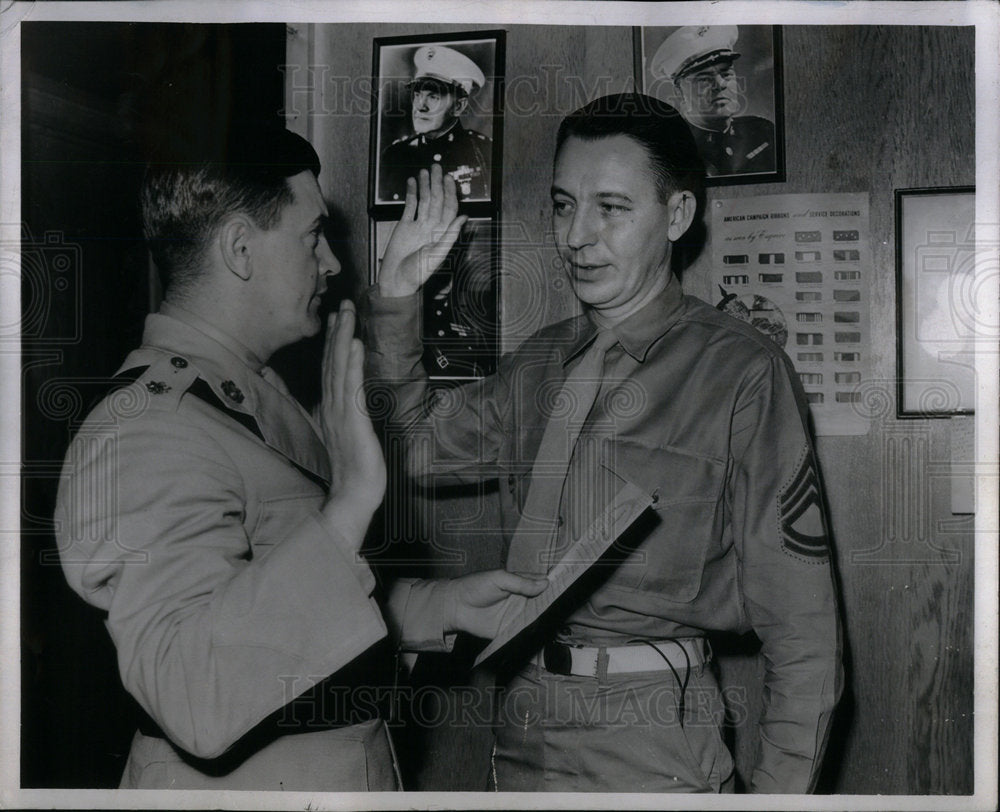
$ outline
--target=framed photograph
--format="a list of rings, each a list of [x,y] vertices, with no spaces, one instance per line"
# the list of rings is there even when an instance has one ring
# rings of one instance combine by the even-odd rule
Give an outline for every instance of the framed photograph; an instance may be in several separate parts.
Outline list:
[[[382,38],[373,40],[373,91],[369,195],[371,214],[378,217],[397,216],[404,203],[407,178],[436,162],[455,179],[462,210],[472,216],[489,216],[499,205],[501,171],[504,31],[485,31],[454,34]]]
[[[974,361],[977,321],[972,302],[975,290],[975,187],[940,187],[895,190],[897,337],[897,416],[926,418],[973,414],[975,392]]]
[[[706,166],[708,185],[723,185],[785,181],[785,169],[780,26],[742,25],[724,26],[644,27],[633,29],[636,83],[641,91],[674,106],[687,120]]]
[[[442,265],[423,287],[423,322],[424,366],[431,379],[460,381],[483,377],[495,371],[499,354],[499,316],[500,300],[498,262],[495,237],[496,223],[490,218],[472,218],[467,221],[458,241]],[[379,266],[396,222],[372,220],[371,283],[377,282]]]

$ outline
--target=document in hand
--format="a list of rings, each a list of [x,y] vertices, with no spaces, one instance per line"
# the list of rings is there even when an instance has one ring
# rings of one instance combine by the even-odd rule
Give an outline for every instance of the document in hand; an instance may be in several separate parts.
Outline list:
[[[496,653],[535,622],[554,602],[563,593],[607,551],[615,541],[652,503],[652,497],[627,481],[608,506],[580,536],[573,540],[563,556],[546,575],[550,585],[541,593],[533,598],[516,595],[509,596],[503,624],[496,638],[480,653],[473,665],[478,666]]]

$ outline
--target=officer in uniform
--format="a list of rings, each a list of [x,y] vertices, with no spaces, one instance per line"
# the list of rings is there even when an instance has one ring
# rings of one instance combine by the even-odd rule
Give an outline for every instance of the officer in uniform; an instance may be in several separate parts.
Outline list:
[[[146,320],[142,346],[130,353],[117,376],[118,386],[88,415],[67,452],[55,515],[61,560],[69,584],[84,600],[105,612],[123,683],[145,713],[131,747],[121,787],[325,791],[392,790],[399,786],[385,726],[369,693],[363,702],[351,702],[357,688],[378,692],[370,654],[390,625],[406,648],[446,650],[457,628],[484,636],[495,634],[500,603],[513,591],[539,591],[540,585],[492,572],[485,580],[399,581],[389,592],[385,617],[373,596],[377,582],[359,549],[384,492],[385,469],[377,439],[358,397],[363,349],[354,337],[354,308],[346,301],[327,332],[321,401],[316,419],[302,408],[266,361],[277,349],[321,331],[320,302],[328,276],[340,270],[322,231],[328,212],[317,183],[320,162],[309,143],[282,128],[273,132],[240,127],[220,156],[184,156],[149,167],[143,186],[142,217],[154,260],[166,280],[164,304]]]
[[[672,107],[639,93],[597,98],[562,121],[557,135],[552,187],[552,229],[564,274],[584,313],[546,326],[501,358],[496,373],[443,396],[429,396],[420,365],[420,289],[434,266],[430,249],[422,263],[384,263],[378,282],[367,294],[369,386],[385,388],[389,431],[415,481],[432,487],[496,481],[509,571],[554,574],[575,556],[574,539],[601,539],[612,547],[497,659],[504,692],[497,699],[496,744],[487,774],[499,791],[718,792],[732,788],[733,761],[721,734],[725,709],[706,637],[713,632],[758,635],[764,664],[763,710],[750,790],[762,793],[802,793],[814,788],[843,678],[836,593],[820,480],[808,427],[807,404],[794,369],[777,344],[749,326],[684,293],[672,267],[673,249],[704,212],[701,162],[687,124]],[[432,236],[461,221],[422,175],[420,193],[411,196],[397,231],[418,247],[420,230]],[[648,495],[652,507],[624,532],[614,521],[630,498],[628,484]]]
[[[440,45],[428,45],[418,49],[414,55],[415,76],[407,85],[410,93],[412,133],[394,141],[382,154],[380,169],[379,199],[385,201],[404,201],[407,179],[416,176],[420,169],[437,162],[455,179],[459,200],[490,200],[491,139],[481,133],[461,127],[460,116],[468,106],[470,96],[484,86],[485,78],[478,66],[468,57],[454,49]]]
[[[737,114],[747,105],[733,66],[741,54],[733,50],[739,34],[737,26],[688,26],[680,28],[665,39],[653,57],[650,68],[654,78],[672,80],[684,99],[679,109],[690,125],[709,176],[739,175],[772,172],[776,169],[775,130],[773,122],[758,116]]]

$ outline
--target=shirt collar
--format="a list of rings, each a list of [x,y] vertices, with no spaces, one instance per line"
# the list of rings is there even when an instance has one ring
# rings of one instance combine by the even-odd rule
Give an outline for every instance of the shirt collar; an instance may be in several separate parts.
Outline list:
[[[453,131],[459,124],[459,119],[455,118],[447,128],[436,135],[432,136],[429,136],[425,133],[420,135],[421,143],[433,143],[444,137]]]
[[[612,328],[624,350],[638,362],[643,362],[653,344],[670,330],[680,318],[684,310],[683,294],[679,280],[671,273],[666,287],[639,310]],[[574,327],[577,332],[577,338],[569,347],[563,360],[564,364],[580,353],[593,341],[599,329],[589,317],[585,315],[580,317]]]
[[[175,303],[163,302],[160,307],[159,314],[181,322],[204,336],[219,345],[244,365],[256,372],[260,372],[265,364],[244,344],[191,311]]]

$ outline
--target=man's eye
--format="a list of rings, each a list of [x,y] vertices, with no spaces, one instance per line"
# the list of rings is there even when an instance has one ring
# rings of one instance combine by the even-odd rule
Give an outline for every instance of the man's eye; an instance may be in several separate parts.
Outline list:
[[[616,215],[624,213],[629,211],[629,208],[624,205],[604,202],[600,204],[601,211],[607,214]]]
[[[565,214],[571,209],[571,205],[568,201],[558,200],[553,200],[552,206],[554,214],[559,215]]]

